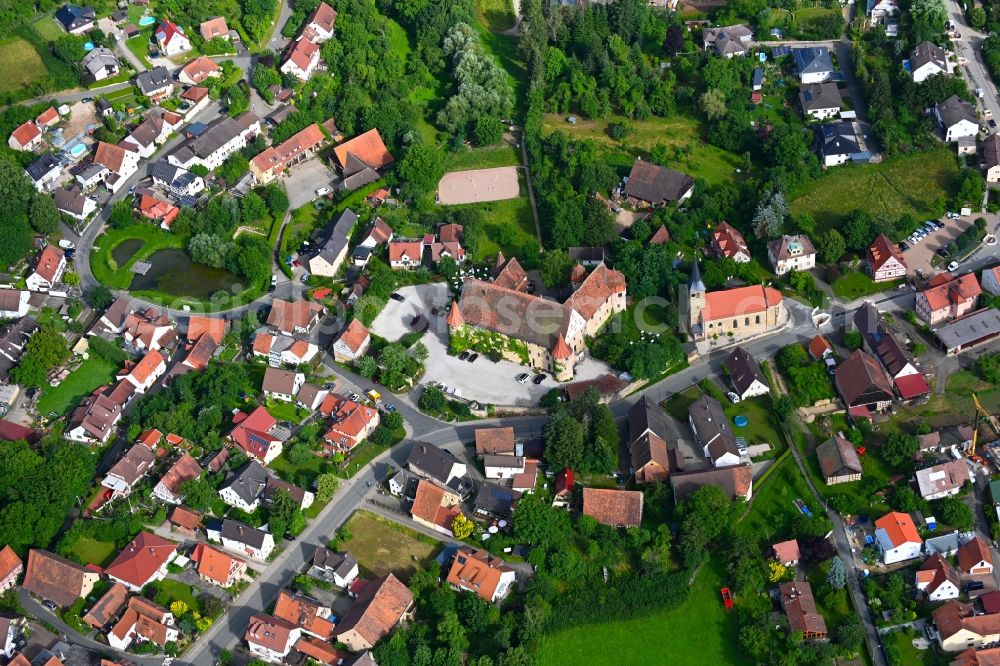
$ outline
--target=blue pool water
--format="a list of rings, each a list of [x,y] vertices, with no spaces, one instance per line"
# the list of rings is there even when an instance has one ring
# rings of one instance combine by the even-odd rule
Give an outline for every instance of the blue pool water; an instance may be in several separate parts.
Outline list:
[[[95,45],[91,42],[86,42],[84,45],[84,49],[89,52],[95,48]]]
[[[734,424],[738,427],[742,428],[748,425],[748,418],[742,415],[737,415],[739,416],[734,417]]]
[[[138,26],[147,26],[152,24],[156,22],[156,18],[152,16],[145,16],[140,18],[138,22]]]
[[[87,146],[82,143],[76,143],[73,147],[69,149],[69,153],[74,157],[78,157],[87,151]]]

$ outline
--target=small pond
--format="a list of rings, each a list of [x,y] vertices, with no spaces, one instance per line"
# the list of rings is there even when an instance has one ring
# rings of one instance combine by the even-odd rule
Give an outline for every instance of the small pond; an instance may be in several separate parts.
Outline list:
[[[144,241],[140,239],[126,239],[113,248],[111,255],[112,259],[117,267],[123,267],[135,254],[144,244]]]
[[[135,275],[130,286],[131,291],[157,291],[176,296],[185,296],[206,299],[219,291],[233,292],[243,289],[244,283],[239,276],[223,269],[217,269],[194,263],[185,251],[180,249],[164,249],[154,252],[147,260],[152,265],[145,275]]]

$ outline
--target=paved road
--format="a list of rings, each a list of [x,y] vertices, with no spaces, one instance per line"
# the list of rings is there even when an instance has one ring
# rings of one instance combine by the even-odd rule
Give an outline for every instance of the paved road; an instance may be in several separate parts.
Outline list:
[[[960,66],[971,91],[975,94],[975,88],[982,88],[985,96],[980,100],[983,108],[990,109],[994,118],[1000,118],[1000,103],[996,86],[989,75],[984,63],[981,52],[981,44],[987,35],[972,28],[967,22],[960,2],[956,0],[947,0],[946,5],[949,17],[956,25],[963,38],[952,41],[956,55],[967,60],[966,64]]]

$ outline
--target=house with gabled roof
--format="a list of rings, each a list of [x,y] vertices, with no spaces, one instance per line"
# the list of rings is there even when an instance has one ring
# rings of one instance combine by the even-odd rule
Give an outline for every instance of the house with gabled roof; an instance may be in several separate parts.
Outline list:
[[[311,562],[311,566],[308,572],[310,576],[328,581],[341,588],[346,588],[359,574],[358,562],[354,556],[346,552],[335,552],[327,548],[320,546],[315,549]]]
[[[915,575],[915,586],[917,590],[924,593],[929,601],[942,601],[957,598],[960,592],[960,583],[958,573],[950,562],[937,553],[929,557],[917,571]]]
[[[826,119],[838,116],[843,105],[843,99],[837,84],[833,82],[823,82],[800,85],[799,104],[806,119]]]
[[[22,561],[9,545],[5,545],[0,551],[0,594],[16,586],[18,578],[24,571],[24,566]]]
[[[859,349],[854,352],[834,370],[834,384],[852,416],[869,416],[871,412],[882,412],[890,407],[895,397],[891,380],[879,362],[869,354]]]
[[[875,540],[877,548],[882,555],[884,564],[888,565],[919,557],[923,542],[910,515],[906,513],[896,512],[890,512],[875,521]]]
[[[455,492],[428,479],[421,479],[418,483],[415,498],[410,511],[412,519],[418,524],[446,535],[452,535],[452,523],[457,516],[461,514],[461,497]]]
[[[78,598],[86,597],[99,579],[99,573],[42,549],[29,549],[25,577],[21,588],[41,599],[50,601],[63,609],[74,604]]]
[[[257,460],[251,460],[237,470],[230,472],[219,488],[219,495],[224,502],[247,513],[252,513],[257,510],[269,477],[266,471]]]
[[[249,650],[252,655],[269,663],[282,663],[293,647],[301,637],[301,629],[290,622],[262,613],[255,613],[251,618],[245,634]]]
[[[657,206],[669,203],[680,203],[692,196],[695,184],[691,177],[683,173],[636,158],[624,189],[625,196],[635,204],[642,206]]]
[[[137,171],[140,158],[140,153],[129,144],[115,145],[100,141],[94,154],[93,163],[105,167],[108,171],[104,181],[113,194],[120,190],[124,185]]]
[[[43,140],[41,131],[34,122],[29,120],[18,126],[12,133],[8,140],[8,145],[12,150],[19,151],[35,151],[42,146]]]
[[[309,30],[311,40],[320,44],[332,38],[334,33],[334,29],[337,13],[327,2],[320,2],[307,19],[305,23],[304,30]]]
[[[318,303],[301,299],[294,301],[288,301],[280,299],[274,299],[267,320],[267,324],[285,335],[304,334],[309,333],[315,325],[319,323],[323,313],[323,307]]]
[[[744,237],[740,232],[727,222],[723,221],[718,224],[712,233],[711,246],[716,255],[724,258],[731,259],[739,263],[748,263],[751,259],[750,252]]]
[[[126,497],[131,494],[133,487],[151,471],[156,460],[156,456],[151,449],[141,444],[134,444],[123,457],[114,464],[100,484],[106,488],[109,500]]]
[[[184,452],[167,470],[153,489],[153,496],[169,504],[180,504],[183,500],[183,496],[180,491],[180,485],[185,481],[196,479],[200,476],[202,469],[195,459]]]
[[[175,627],[173,614],[168,610],[143,597],[135,596],[128,601],[128,607],[119,620],[106,636],[109,646],[124,651],[135,642],[151,642],[161,648],[165,647],[167,643],[176,641],[179,636],[179,630]]]
[[[816,453],[826,485],[831,485],[860,480],[863,472],[862,466],[855,445],[843,437],[843,433],[838,433],[817,447]]]
[[[252,355],[266,358],[271,366],[286,365],[296,366],[310,363],[319,352],[319,347],[314,343],[306,339],[299,339],[279,333],[261,332],[256,334],[253,341]]]
[[[92,199],[84,195],[77,186],[72,189],[59,188],[53,194],[56,207],[59,211],[79,221],[84,221],[97,209],[97,203]]]
[[[314,156],[316,152],[326,141],[325,136],[317,123],[313,123],[298,132],[280,144],[268,147],[250,161],[250,169],[258,184],[267,184],[290,167],[307,160]]]
[[[128,589],[123,584],[115,582],[108,591],[97,600],[82,619],[84,623],[101,632],[114,621],[125,606],[129,597]]]
[[[49,153],[40,156],[31,162],[25,167],[24,172],[31,180],[37,192],[51,191],[62,176],[64,167],[60,158],[54,153]]]
[[[267,367],[265,371],[261,389],[265,397],[286,402],[292,402],[305,382],[305,374],[273,367]]]
[[[779,584],[779,597],[782,608],[785,612],[791,632],[800,633],[804,639],[819,639],[827,637],[827,629],[824,618],[817,610],[810,584],[806,581],[792,581]]]
[[[332,609],[321,604],[315,599],[283,589],[279,593],[273,611],[273,615],[301,628],[303,633],[310,635],[322,640],[332,640],[335,628],[335,617],[332,613]]]
[[[71,414],[63,436],[73,441],[89,444],[102,444],[108,440],[122,416],[122,411],[135,395],[135,387],[130,381],[120,381],[115,385],[99,387],[90,395],[83,398],[78,406]]]
[[[137,592],[151,582],[162,580],[167,572],[167,564],[173,559],[176,552],[177,544],[146,531],[141,531],[118,555],[103,571],[108,577],[121,583],[133,592]]]
[[[768,255],[776,275],[783,275],[792,271],[806,271],[815,267],[816,261],[816,251],[809,237],[803,234],[785,235],[768,243]]]
[[[33,270],[26,280],[26,286],[29,291],[47,291],[60,281],[66,269],[65,251],[51,244],[43,248],[35,260]]]
[[[734,391],[742,401],[751,397],[769,394],[770,390],[765,377],[756,360],[743,347],[737,346],[723,362],[724,367]]]
[[[704,50],[711,50],[717,55],[728,59],[745,56],[750,52],[753,34],[749,27],[741,24],[714,28],[704,28],[703,33]]]
[[[350,609],[336,628],[335,638],[354,652],[371,649],[381,639],[390,633],[398,623],[412,614],[413,596],[409,589],[391,573],[383,577],[369,583],[359,595]]]
[[[191,558],[197,565],[196,570],[202,579],[228,589],[243,577],[247,569],[247,562],[204,543],[198,543],[193,552]]]
[[[981,535],[976,534],[958,548],[957,555],[958,567],[961,573],[968,575],[991,575],[994,567],[990,545]]]
[[[801,556],[798,542],[794,539],[785,541],[776,543],[771,546],[772,554],[775,560],[785,566],[797,566]]]
[[[816,83],[829,80],[834,72],[830,51],[826,46],[820,47],[799,47],[791,49],[794,63],[795,73],[801,84]]]
[[[951,96],[933,107],[934,116],[944,133],[945,143],[951,143],[965,137],[975,137],[979,132],[978,116],[975,108],[972,104],[956,95]]]
[[[982,647],[1000,642],[1000,613],[981,615],[975,614],[972,604],[967,604],[951,600],[934,610],[932,617],[940,647],[947,652],[964,651],[971,647]]]
[[[721,467],[740,464],[741,459],[740,452],[721,403],[708,395],[703,394],[689,406],[689,423],[698,446],[715,467]]]
[[[276,419],[268,413],[264,406],[259,406],[250,414],[240,411],[236,412],[233,418],[234,427],[229,436],[233,442],[249,455],[267,465],[281,453],[284,441],[290,436],[290,432],[278,425]]]
[[[869,158],[870,154],[864,148],[856,130],[854,123],[846,120],[839,120],[815,126],[816,142],[819,156],[823,165],[827,167],[841,165],[851,161],[864,162]]]
[[[348,399],[336,394],[329,394],[320,407],[321,414],[330,415],[331,420],[328,430],[323,436],[327,450],[332,453],[339,452],[348,452],[370,436],[380,422],[379,410]]]
[[[209,538],[220,541],[225,549],[243,554],[258,561],[266,561],[273,551],[275,544],[273,536],[264,530],[252,527],[242,522],[230,519],[225,519],[217,533],[209,532]]]
[[[202,22],[199,27],[199,31],[202,37],[206,42],[218,38],[226,40],[230,40],[230,32],[225,17],[215,17]]]
[[[380,178],[379,170],[394,162],[394,158],[386,147],[377,129],[373,128],[334,147],[335,164],[340,172],[342,179],[338,186],[340,190],[351,191],[376,181]]]
[[[469,547],[460,547],[456,551],[450,564],[446,579],[448,584],[454,589],[465,592],[472,592],[489,603],[496,603],[506,597],[517,581],[515,571],[499,558],[482,549],[477,550]]]
[[[734,341],[765,334],[779,329],[787,323],[789,315],[781,294],[777,289],[760,285],[753,285],[732,289],[707,292],[700,275],[700,269],[697,262],[693,265],[689,287],[690,330],[696,340],[719,339]]]
[[[932,76],[940,74],[947,75],[951,73],[952,66],[948,59],[948,54],[944,49],[929,41],[925,41],[918,44],[910,53],[910,72],[915,83],[920,83]]]
[[[932,326],[945,321],[955,320],[975,310],[982,290],[974,273],[967,273],[956,277],[946,271],[936,275],[930,280],[925,288],[917,292],[915,310],[919,317]]]
[[[615,527],[637,527],[641,524],[643,505],[643,496],[642,492],[600,488],[583,488],[583,515],[590,516],[600,523]]]
[[[167,19],[163,19],[160,23],[156,31],[154,36],[162,54],[168,58],[191,50],[192,46],[190,41],[180,26]]]
[[[93,29],[95,25],[96,13],[94,7],[90,6],[80,6],[67,3],[61,6],[55,13],[54,18],[63,28],[67,33],[78,35],[85,33]]]
[[[117,76],[120,70],[120,64],[118,59],[112,50],[102,46],[93,49],[89,52],[85,54],[80,63],[80,65],[87,73],[92,80],[96,82]]]
[[[335,361],[346,363],[352,363],[365,355],[371,343],[371,336],[367,327],[358,319],[354,318],[341,332],[332,347]]]
[[[943,463],[916,471],[916,478],[920,495],[926,500],[932,500],[957,495],[965,483],[974,481],[971,470],[965,459],[950,460]]]
[[[178,80],[182,83],[189,85],[197,85],[201,84],[210,78],[220,78],[222,75],[222,69],[212,59],[206,56],[201,56],[184,65],[178,74]]]

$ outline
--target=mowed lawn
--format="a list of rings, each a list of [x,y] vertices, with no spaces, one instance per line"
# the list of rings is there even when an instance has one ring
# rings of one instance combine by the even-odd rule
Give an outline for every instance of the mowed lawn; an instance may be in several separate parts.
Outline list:
[[[419,534],[380,516],[364,511],[357,511],[344,526],[353,535],[350,540],[342,544],[342,548],[351,552],[357,559],[363,575],[367,577],[378,577],[391,573],[405,581],[424,563],[432,558],[440,548],[440,544],[430,538]]]
[[[500,167],[507,166],[515,166],[520,164],[520,152],[512,145],[504,143],[499,145],[474,148],[462,148],[456,151],[446,152],[445,165],[446,172]]]
[[[545,114],[542,126],[543,136],[558,131],[578,140],[591,139],[607,149],[610,154],[618,153],[625,159],[611,160],[617,166],[631,166],[632,158],[639,156],[648,159],[653,148],[659,145],[680,149],[683,154],[680,158],[663,165],[705,180],[712,184],[731,182],[738,177],[736,169],[741,167],[741,160],[734,154],[702,141],[702,124],[692,117],[680,115],[669,118],[652,117],[646,120],[631,120],[621,116],[613,115],[601,120],[589,120],[578,116],[574,125],[569,123],[566,116],[554,114]],[[610,136],[610,127],[618,123],[627,123],[634,129],[621,143]]]
[[[957,184],[957,167],[953,155],[945,148],[891,159],[880,164],[846,165],[831,168],[823,177],[811,183],[791,198],[790,210],[793,215],[809,214],[817,221],[819,231],[837,225],[853,210],[860,209],[872,215],[885,214],[896,220],[906,212],[919,220],[937,216],[936,206],[955,195]]]
[[[0,40],[0,61],[4,66],[4,74],[0,78],[0,94],[17,91],[36,80],[46,76],[47,70],[43,60],[28,41],[20,37],[12,37]]]
[[[507,257],[520,254],[525,243],[537,239],[531,207],[523,177],[519,177],[521,196],[513,199],[456,206],[449,206],[449,208],[473,207],[483,211],[482,233],[480,235],[473,261],[478,262],[495,257],[501,250]]]
[[[544,637],[536,663],[540,666],[562,666],[568,663],[606,663],[621,666],[703,666],[718,664],[745,664],[751,662],[741,654],[738,642],[738,626],[734,615],[727,614],[722,605],[720,589],[723,585],[721,564],[712,560],[700,570],[686,602],[677,608],[634,620],[582,626]],[[600,609],[594,609],[595,618],[600,616]],[[636,649],[644,645],[649,649]]]
[[[831,285],[835,296],[852,301],[873,294],[894,289],[898,287],[902,280],[894,280],[875,283],[869,276],[859,272],[845,275],[837,280]]]
[[[42,416],[47,416],[51,413],[61,415],[78,405],[81,399],[99,387],[112,381],[118,367],[106,360],[98,357],[92,356],[81,364],[77,369],[72,372],[56,387],[45,387],[37,405],[38,411]]]
[[[74,544],[71,550],[78,560],[85,564],[95,564],[99,566],[103,566],[109,563],[117,551],[113,542],[98,541],[86,536],[81,536]]]

